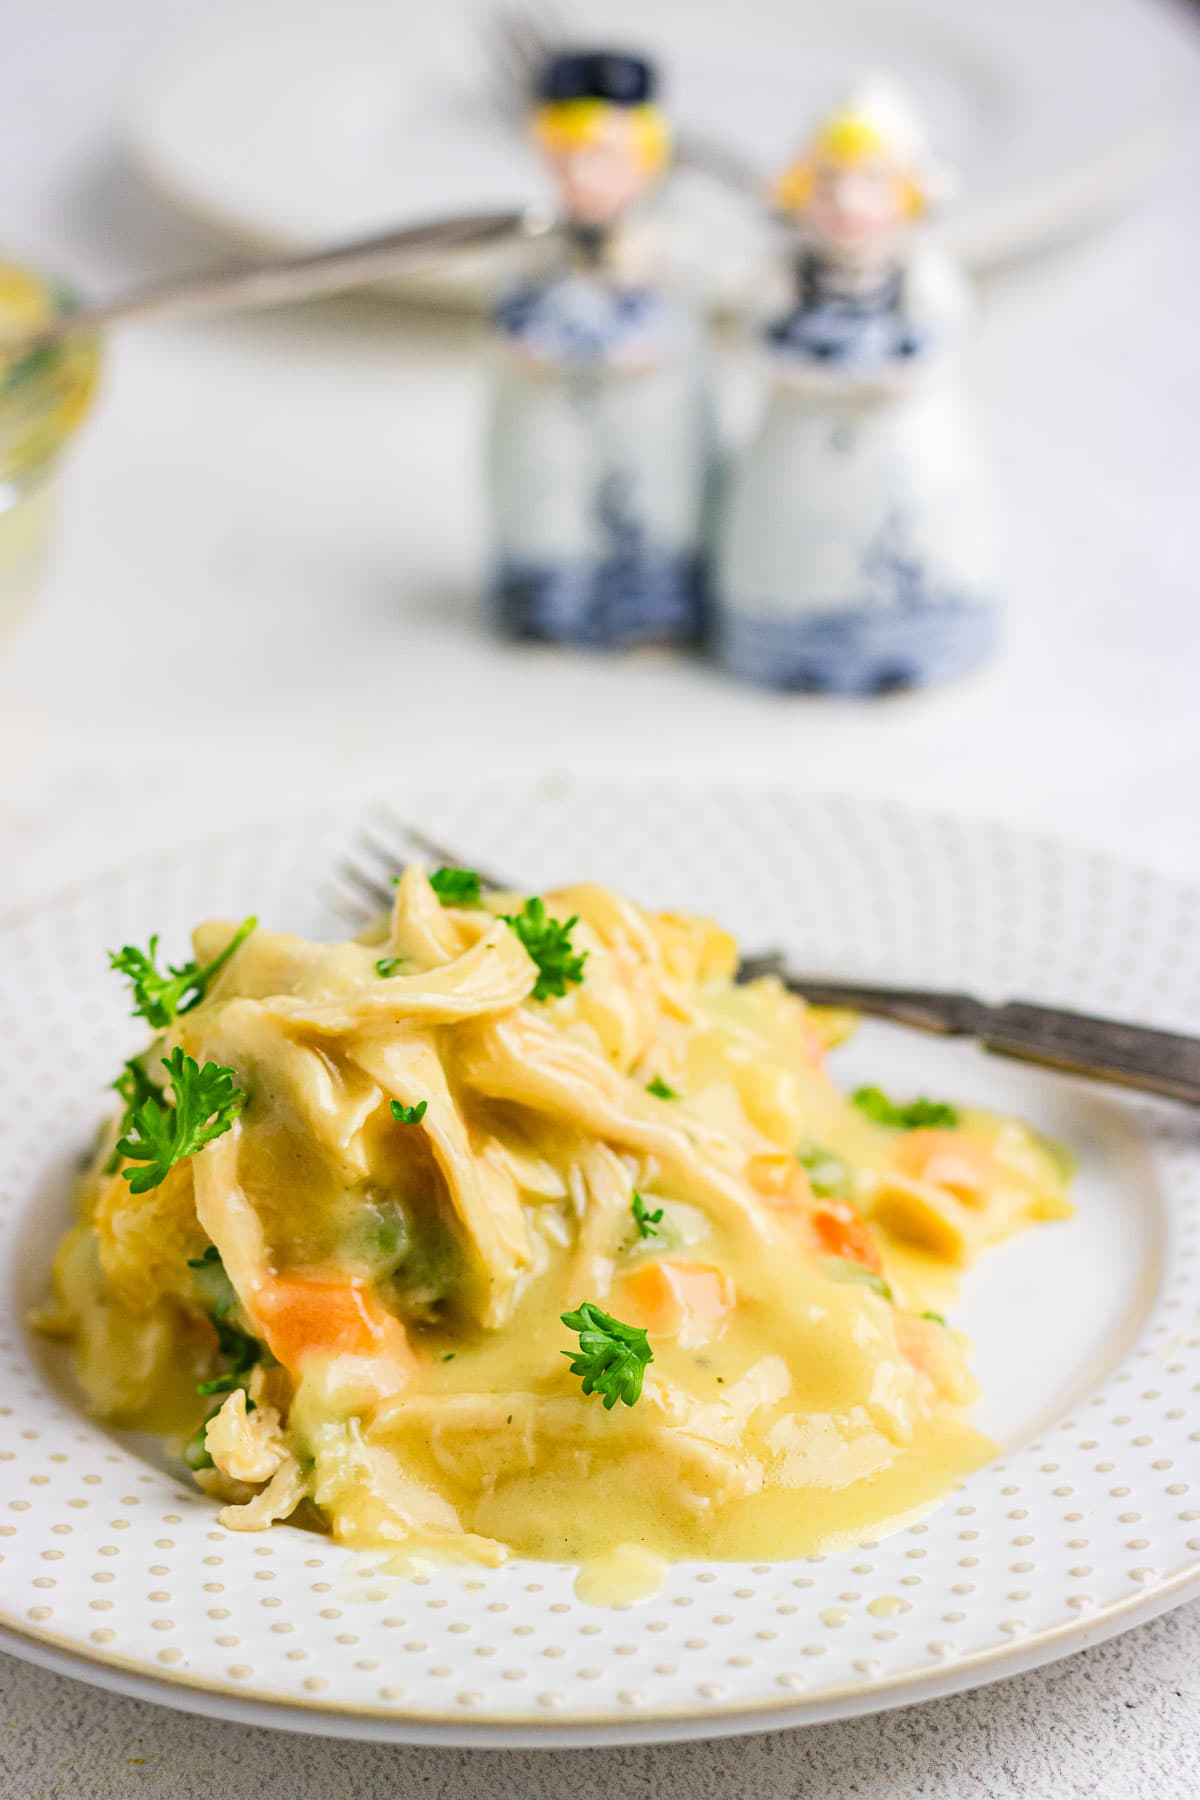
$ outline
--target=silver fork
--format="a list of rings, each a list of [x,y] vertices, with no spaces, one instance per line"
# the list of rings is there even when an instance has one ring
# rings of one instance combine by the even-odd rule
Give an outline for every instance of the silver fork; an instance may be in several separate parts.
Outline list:
[[[377,829],[365,828],[360,832],[353,850],[337,865],[329,896],[336,911],[351,923],[361,926],[380,912],[390,908],[394,897],[394,884],[411,859],[388,834],[396,833],[404,844],[440,866],[469,868],[479,875],[482,886],[499,892],[521,892],[521,884],[481,868],[477,862],[464,862],[456,852],[409,823],[384,814]]]
[[[553,228],[554,220],[537,207],[441,217],[320,250],[223,269],[202,271],[159,283],[153,283],[60,314],[39,325],[0,332],[0,374],[30,355],[115,326],[141,319],[191,316],[285,303],[343,291],[385,278],[413,261],[445,253],[542,237]],[[485,28],[487,46],[506,110],[526,110],[537,72],[554,48],[554,38],[539,29],[526,9],[514,8],[496,14]],[[677,139],[675,160],[727,185],[742,195],[762,199],[767,190],[761,176],[733,149],[703,134],[685,133]]]
[[[555,228],[553,217],[538,208],[524,208],[445,216],[315,251],[217,270],[208,270],[144,286],[61,313],[42,325],[0,329],[0,377],[27,356],[120,324],[142,319],[193,316],[292,302],[345,291],[388,277],[411,263],[454,252],[540,238]]]
[[[972,1037],[990,1052],[1200,1106],[1200,1038],[1020,1001],[992,1005],[964,992],[889,987],[801,974],[789,969],[781,952],[771,951],[745,957],[737,970],[740,982],[775,973],[789,990],[813,1004],[845,1007],[941,1036]],[[392,904],[394,879],[405,869],[412,849],[442,865],[475,869],[484,886],[501,891],[524,892],[524,884],[489,871],[408,823],[386,815],[377,830],[363,830],[353,851],[338,864],[333,900],[341,915],[360,925]]]
[[[576,36],[563,12],[550,3],[535,8],[519,5],[504,6],[483,16],[480,22],[481,35],[496,78],[498,101],[506,118],[524,119],[535,94],[537,79],[550,56],[573,43]],[[673,163],[721,183],[742,197],[764,202],[768,193],[767,179],[735,147],[708,133],[685,129],[674,132]]]

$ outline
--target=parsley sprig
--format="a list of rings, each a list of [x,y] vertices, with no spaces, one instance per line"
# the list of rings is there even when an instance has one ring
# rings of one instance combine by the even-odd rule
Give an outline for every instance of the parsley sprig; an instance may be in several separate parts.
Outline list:
[[[926,1127],[955,1127],[958,1122],[958,1114],[955,1108],[947,1104],[920,1097],[907,1104],[894,1103],[879,1087],[870,1086],[858,1089],[853,1096],[854,1105],[869,1118],[881,1125],[893,1128],[908,1130]]]
[[[646,1331],[619,1321],[590,1302],[583,1302],[578,1309],[561,1315],[562,1324],[579,1335],[579,1350],[562,1352],[570,1359],[570,1373],[580,1376],[583,1394],[600,1393],[605,1410],[611,1410],[618,1400],[631,1408],[641,1396],[645,1369],[654,1359]]]
[[[660,1236],[658,1228],[663,1218],[663,1210],[661,1206],[652,1212],[647,1210],[643,1198],[639,1192],[634,1190],[632,1196],[631,1211],[639,1238],[644,1239]]]
[[[209,1244],[201,1257],[188,1259],[188,1267],[197,1273],[198,1279],[196,1284],[208,1304],[207,1310],[214,1321],[225,1316],[236,1302],[237,1296],[226,1272],[219,1252],[215,1244]]]
[[[129,944],[109,955],[110,968],[130,979],[134,1001],[133,1016],[141,1016],[157,1029],[165,1029],[181,1013],[189,1011],[202,1001],[211,981],[255,928],[258,920],[250,917],[244,920],[223,950],[208,965],[200,966],[194,960],[181,965],[169,965],[164,973],[157,967],[158,935],[150,937],[148,951]]]
[[[143,1166],[122,1171],[134,1194],[145,1193],[161,1184],[174,1166],[229,1130],[246,1103],[247,1096],[238,1086],[234,1070],[209,1062],[201,1066],[178,1046],[162,1064],[167,1070],[174,1103],[169,1105],[156,1090],[134,1108],[130,1125],[116,1145],[119,1156]]]
[[[210,1317],[217,1334],[219,1355],[229,1365],[221,1374],[209,1380],[197,1384],[196,1393],[202,1396],[230,1393],[234,1388],[245,1385],[247,1377],[263,1356],[262,1345],[252,1336],[214,1310]]]
[[[578,916],[574,915],[564,923],[547,917],[543,900],[530,897],[519,915],[500,915],[515,933],[539,970],[532,997],[541,1002],[552,996],[564,996],[567,983],[581,984],[588,951],[574,952],[569,935],[578,922]]]
[[[380,958],[376,961],[374,966],[376,975],[383,980],[393,976],[406,960],[405,956],[397,955]]]
[[[247,1389],[252,1371],[264,1359],[264,1347],[256,1338],[228,1319],[227,1315],[237,1298],[216,1246],[210,1243],[200,1257],[188,1259],[188,1267],[199,1274],[198,1285],[211,1300],[207,1315],[216,1333],[218,1356],[226,1367],[215,1377],[196,1384],[196,1394],[206,1398],[226,1395],[238,1388]],[[183,1449],[183,1461],[194,1471],[214,1466],[206,1441],[207,1426],[220,1410],[223,1400],[219,1399],[210,1408]],[[248,1412],[255,1410],[255,1402],[247,1397],[246,1406]]]
[[[140,1058],[126,1060],[121,1073],[111,1085],[125,1104],[118,1130],[118,1138],[125,1136],[132,1128],[136,1112],[145,1101],[158,1098],[160,1090],[147,1074]],[[120,1152],[115,1143],[104,1169],[105,1174],[114,1173],[120,1162]]]
[[[216,1245],[210,1243],[199,1257],[188,1259],[188,1267],[197,1273],[197,1285],[208,1304],[206,1314],[216,1333],[218,1357],[225,1366],[216,1376],[196,1384],[195,1392],[203,1398],[216,1398],[182,1450],[183,1461],[194,1471],[214,1467],[206,1441],[207,1427],[224,1403],[223,1397],[237,1389],[247,1390],[252,1371],[267,1355],[263,1343],[226,1317],[238,1299]],[[255,1411],[255,1402],[246,1395],[246,1412]]]
[[[481,903],[481,877],[476,871],[450,866],[442,866],[429,877],[430,884],[443,906],[476,907]]]
[[[415,1125],[420,1123],[426,1115],[428,1102],[424,1099],[413,1105],[407,1105],[392,1099],[390,1106],[392,1116],[396,1122],[405,1125]]]
[[[656,1074],[646,1087],[646,1091],[653,1096],[666,1101],[679,1099],[679,1095],[661,1076]]]

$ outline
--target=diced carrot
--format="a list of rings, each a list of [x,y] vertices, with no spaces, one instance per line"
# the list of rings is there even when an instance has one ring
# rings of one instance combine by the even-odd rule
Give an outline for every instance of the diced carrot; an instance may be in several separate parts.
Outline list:
[[[809,1017],[805,1016],[798,1022],[797,1029],[798,1047],[803,1058],[812,1068],[820,1068],[824,1061],[827,1045],[817,1026]]]
[[[733,1283],[716,1267],[665,1260],[645,1263],[625,1278],[626,1293],[639,1323],[652,1334],[678,1337],[688,1347],[708,1341],[719,1332],[737,1302]]]
[[[904,1313],[896,1309],[893,1319],[898,1346],[907,1363],[931,1381],[941,1398],[956,1406],[969,1404],[975,1399],[975,1386],[956,1344],[954,1333],[936,1321]]]
[[[986,1147],[958,1133],[936,1128],[922,1128],[902,1134],[893,1151],[893,1164],[901,1173],[943,1189],[969,1204],[977,1199],[996,1174],[994,1160]]]
[[[277,1277],[256,1295],[256,1310],[262,1321],[272,1353],[286,1367],[295,1371],[308,1354],[386,1357],[408,1366],[416,1363],[401,1322],[381,1308],[370,1289],[362,1282],[331,1279],[315,1272]]]
[[[817,1247],[822,1254],[851,1261],[877,1274],[883,1269],[879,1248],[867,1225],[847,1202],[826,1200],[813,1207],[810,1216],[810,1227]]]
[[[915,1368],[935,1378],[944,1359],[945,1327],[934,1321],[922,1319],[897,1310],[893,1318],[897,1342],[904,1357]]]
[[[751,1156],[746,1165],[747,1176],[754,1190],[773,1211],[794,1212],[807,1207],[812,1198],[811,1188],[806,1171],[793,1155],[783,1152],[770,1152]]]

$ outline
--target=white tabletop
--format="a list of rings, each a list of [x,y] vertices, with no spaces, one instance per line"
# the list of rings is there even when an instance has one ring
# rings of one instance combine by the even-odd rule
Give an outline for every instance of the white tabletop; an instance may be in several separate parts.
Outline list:
[[[481,625],[477,595],[484,550],[479,441],[484,392],[475,325],[367,301],[221,323],[131,332],[115,344],[98,410],[68,470],[56,560],[44,602],[18,638],[0,649],[0,911],[139,851],[247,818],[322,801],[408,791],[430,776],[613,772],[789,782],[892,794],[919,803],[998,815],[1103,843],[1191,880],[1200,879],[1200,747],[1197,475],[1200,107],[1194,103],[1167,166],[1137,207],[1101,234],[989,283],[971,372],[980,420],[1009,502],[1014,557],[1006,649],[984,671],[946,690],[861,705],[762,695],[688,659],[583,657],[493,643]],[[1200,1790],[1199,1605],[1067,1664],[979,1694],[882,1719],[734,1746],[528,1758],[321,1746],[169,1715],[5,1663],[4,1794],[224,1795],[524,1792],[719,1792],[732,1795],[1189,1796]],[[185,0],[41,0],[6,37],[6,99],[0,114],[0,240],[101,290],[211,258],[212,243],[139,188],[114,155],[114,131],[131,84],[189,20]],[[1200,29],[1179,14],[1180,67],[1200,97]],[[734,353],[724,368],[735,417],[748,401],[746,357]]]
[[[870,1718],[711,1743],[561,1752],[433,1750],[321,1740],[220,1723],[116,1697],[5,1658],[0,1660],[0,1792],[9,1800],[249,1800],[596,1800],[1085,1800],[1192,1800],[1200,1790],[1200,1712],[1195,1679],[1200,1603],[1046,1670],[957,1697]]]

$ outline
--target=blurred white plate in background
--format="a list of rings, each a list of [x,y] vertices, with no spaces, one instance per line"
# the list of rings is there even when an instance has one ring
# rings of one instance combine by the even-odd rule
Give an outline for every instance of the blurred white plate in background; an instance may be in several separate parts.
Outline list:
[[[1022,255],[1081,228],[1123,198],[1151,159],[1166,117],[1177,24],[1151,0],[1007,0],[1003,7],[954,7],[949,0],[844,0],[834,9],[809,0],[744,0],[736,7],[683,0],[578,0],[561,8],[576,41],[626,43],[658,57],[666,73],[667,103],[676,118],[721,136],[769,171],[784,163],[814,115],[848,78],[865,69],[884,68],[903,80],[927,115],[934,142],[961,174],[961,197],[948,225],[955,245],[975,268]],[[500,102],[482,31],[489,8],[456,0],[262,0],[254,7],[218,5],[150,85],[131,120],[130,142],[141,171],[178,203],[243,240],[287,250],[381,229],[416,215],[531,199],[543,191],[536,163]],[[706,284],[713,299],[738,299],[761,252],[761,227],[731,198],[691,175],[674,182],[666,205],[704,250]],[[417,277],[407,284],[444,299],[477,304],[496,277],[495,252]]]

